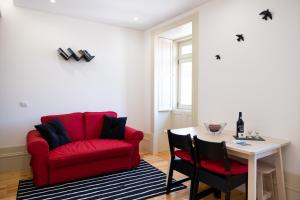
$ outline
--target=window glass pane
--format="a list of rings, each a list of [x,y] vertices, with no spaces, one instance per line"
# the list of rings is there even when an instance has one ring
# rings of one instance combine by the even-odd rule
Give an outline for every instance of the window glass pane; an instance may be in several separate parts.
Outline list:
[[[192,44],[188,44],[190,45],[185,45],[181,47],[181,55],[190,54],[192,53]]]
[[[192,105],[192,63],[190,60],[189,62],[185,62],[181,63],[180,67],[179,71],[180,70],[179,74],[180,76],[180,104],[185,105]]]

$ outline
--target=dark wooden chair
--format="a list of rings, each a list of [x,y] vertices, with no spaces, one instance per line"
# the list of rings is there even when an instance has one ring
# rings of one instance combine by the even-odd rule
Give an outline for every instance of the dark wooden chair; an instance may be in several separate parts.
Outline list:
[[[229,159],[227,153],[226,145],[224,141],[219,143],[210,142],[201,140],[194,136],[194,142],[196,155],[195,156],[195,160],[197,164],[197,169],[195,175],[194,186],[193,190],[192,199],[199,199],[198,187],[200,181],[219,191],[219,194],[216,196],[220,196],[220,191],[225,193],[225,200],[230,200],[230,192],[235,188],[243,184],[246,184],[246,197],[248,193],[247,190],[248,170],[248,166],[237,161],[232,159]]]
[[[187,181],[191,181],[190,194],[189,199],[192,200],[194,185],[195,177],[197,169],[197,164],[195,158],[195,151],[192,139],[190,134],[184,135],[179,135],[175,134],[168,130],[168,135],[170,151],[171,158],[170,162],[170,166],[168,176],[166,194],[170,193],[172,187]],[[216,190],[213,188],[208,188],[198,194],[198,197],[203,198],[208,195],[212,193],[216,195]],[[172,182],[173,174],[174,170],[187,176],[188,177],[183,179]]]
[[[191,136],[190,134],[186,135],[177,135],[168,130],[168,136],[170,152],[171,159],[170,162],[170,166],[168,174],[167,183],[166,194],[170,193],[172,187],[187,181],[191,181],[190,194],[190,200],[192,197],[192,192],[193,186],[192,188],[193,183],[195,170],[194,153],[193,145]],[[179,172],[187,176],[187,178],[184,178],[180,180],[173,182],[172,183],[173,173],[174,170]]]

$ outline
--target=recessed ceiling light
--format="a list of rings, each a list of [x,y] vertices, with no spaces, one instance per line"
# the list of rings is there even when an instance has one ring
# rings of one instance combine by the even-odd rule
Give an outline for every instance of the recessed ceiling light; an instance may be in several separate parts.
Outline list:
[[[56,0],[50,0],[50,3],[56,3]]]
[[[135,17],[132,19],[136,22],[139,21],[139,17]]]

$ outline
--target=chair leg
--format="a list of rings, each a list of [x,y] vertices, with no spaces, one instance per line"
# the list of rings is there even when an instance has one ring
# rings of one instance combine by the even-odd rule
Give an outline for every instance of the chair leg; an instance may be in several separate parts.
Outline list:
[[[248,181],[246,181],[245,185],[246,189],[245,187],[246,195],[246,200],[248,200]]]
[[[221,191],[216,189],[215,188],[214,197],[217,199],[221,199]]]
[[[171,189],[172,180],[173,174],[173,163],[171,159],[170,166],[168,175],[167,182],[166,193],[169,194]]]
[[[192,200],[193,198],[193,193],[195,181],[196,176],[196,172],[194,171],[191,176],[190,178],[191,180],[190,190],[190,194],[189,199]]]
[[[190,199],[192,200],[196,200],[197,198],[199,183],[199,174],[197,170],[194,175],[194,179],[192,187],[193,187],[192,192],[192,196],[190,196]]]
[[[230,200],[230,192],[226,192],[225,195],[225,200]]]

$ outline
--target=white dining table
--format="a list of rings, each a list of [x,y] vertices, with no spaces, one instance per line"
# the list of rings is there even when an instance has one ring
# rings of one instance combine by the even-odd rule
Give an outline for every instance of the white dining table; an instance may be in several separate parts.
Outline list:
[[[234,142],[237,140],[232,136],[236,134],[232,131],[228,131],[224,130],[221,134],[215,135],[208,133],[204,127],[189,127],[187,128],[171,129],[172,133],[183,135],[189,134],[193,137],[195,134],[200,139],[208,141],[217,142],[225,141],[229,155],[247,160],[248,164],[248,200],[256,200],[257,194],[256,190],[257,180],[257,164],[258,160],[264,158],[268,156],[274,156],[274,164],[276,171],[277,188],[277,192],[279,200],[286,200],[286,194],[284,180],[284,174],[282,156],[282,148],[286,146],[291,142],[283,139],[279,139],[268,137],[261,135],[266,141],[252,141],[248,140],[246,141],[249,145],[243,146]]]

